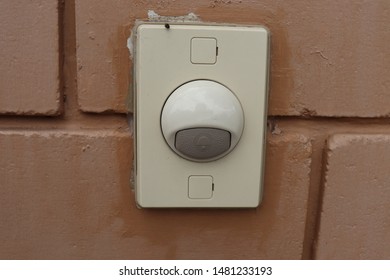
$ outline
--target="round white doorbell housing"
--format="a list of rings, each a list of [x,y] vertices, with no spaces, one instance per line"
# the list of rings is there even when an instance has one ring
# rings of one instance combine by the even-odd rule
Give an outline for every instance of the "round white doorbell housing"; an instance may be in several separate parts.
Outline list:
[[[212,161],[221,158],[230,152],[237,144],[242,134],[244,125],[244,114],[240,103],[232,91],[221,84],[214,81],[206,80],[195,80],[182,85],[172,92],[166,101],[161,114],[161,126],[163,135],[170,148],[182,157],[194,161]]]

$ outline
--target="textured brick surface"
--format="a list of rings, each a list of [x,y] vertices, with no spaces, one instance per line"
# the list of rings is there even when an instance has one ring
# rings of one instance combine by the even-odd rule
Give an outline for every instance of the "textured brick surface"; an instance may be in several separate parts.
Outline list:
[[[24,131],[0,131],[0,241],[0,258],[14,259],[27,258],[31,259],[52,258],[91,258],[99,256],[103,257],[101,250],[112,244],[112,236],[120,235],[120,228],[123,222],[120,218],[123,213],[129,210],[130,194],[129,182],[132,154],[131,148],[132,142],[127,133],[96,131],[89,132],[61,132],[39,131],[32,132]]]
[[[59,83],[59,51],[58,0],[46,0],[30,1],[16,0],[14,1],[0,1],[0,20],[1,24],[0,35],[0,114],[38,115],[55,115],[59,113],[61,105]]]
[[[327,154],[327,167],[325,179],[323,202],[315,258],[320,259],[390,259],[390,253],[390,202],[390,135],[335,135],[329,139]]]
[[[112,1],[103,0],[98,2],[94,1],[76,1],[76,30],[78,71],[77,75],[78,79],[78,100],[81,110],[88,112],[104,112],[109,111],[126,112],[126,98],[128,94],[129,84],[129,72],[130,66],[129,53],[126,45],[127,39],[130,34],[130,16],[134,10],[133,5],[139,5],[132,1],[116,1],[114,6]]]
[[[272,136],[268,141],[266,183],[263,205],[259,208],[248,210],[138,210],[134,204],[134,198],[129,186],[131,155],[131,140],[127,134],[121,133],[92,132],[88,133],[50,132],[2,131],[0,135],[0,214],[0,258],[128,258],[132,259],[155,258],[225,259],[246,258],[297,259],[301,258],[304,233],[311,158],[311,144],[305,137],[297,135]]]
[[[269,113],[273,115],[304,115],[377,117],[390,115],[389,102],[390,75],[384,74],[390,72],[390,47],[390,33],[388,29],[390,22],[390,2],[386,0],[372,1],[353,0],[341,1],[276,1],[272,0],[256,1],[212,1],[208,0],[192,1],[144,1],[118,0],[114,5],[108,0],[97,2],[76,0],[77,21],[79,102],[82,110],[96,112],[111,110],[123,112],[128,91],[130,63],[126,46],[126,41],[135,20],[147,17],[147,10],[154,10],[157,14],[178,16],[194,12],[204,21],[252,24],[262,24],[268,27],[272,35],[271,51],[270,102]]]

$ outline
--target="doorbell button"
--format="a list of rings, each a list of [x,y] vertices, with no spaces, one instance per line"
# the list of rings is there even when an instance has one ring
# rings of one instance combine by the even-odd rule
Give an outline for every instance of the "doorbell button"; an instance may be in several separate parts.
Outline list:
[[[193,128],[179,131],[176,135],[175,142],[175,148],[184,155],[190,158],[203,160],[207,159],[211,159],[216,157],[226,152],[230,147],[230,134],[228,131],[219,129],[211,128]]]

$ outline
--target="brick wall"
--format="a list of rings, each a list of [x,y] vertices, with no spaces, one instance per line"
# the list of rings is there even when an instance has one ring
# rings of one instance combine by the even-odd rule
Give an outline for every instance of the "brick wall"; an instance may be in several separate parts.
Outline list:
[[[35,1],[9,0],[0,4],[0,140],[0,259],[81,259],[144,259],[148,258],[225,259],[345,259],[390,258],[390,202],[390,48],[390,1],[368,1],[277,1],[273,0],[251,1],[197,1],[65,0],[39,0]],[[163,15],[183,15],[194,11],[203,21],[266,25],[272,34],[269,116],[264,200],[260,208],[247,210],[140,210],[136,208],[130,182],[132,163],[132,138],[127,122],[127,101],[132,74],[126,43],[135,19],[146,18],[149,9]]]

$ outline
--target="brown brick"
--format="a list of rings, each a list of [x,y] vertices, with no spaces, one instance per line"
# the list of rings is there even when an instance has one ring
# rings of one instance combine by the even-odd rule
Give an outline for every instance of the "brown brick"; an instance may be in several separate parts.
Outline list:
[[[98,131],[84,132],[42,131],[1,131],[0,136],[0,239],[0,259],[15,259],[27,258],[34,259],[103,257],[98,249],[112,242],[113,237],[121,234],[115,230],[122,226],[121,213],[128,210],[131,201],[129,181],[132,156],[132,141],[128,133]]]
[[[329,139],[328,146],[323,202],[315,258],[320,259],[390,259],[390,220],[389,216],[390,210],[390,178],[389,174],[390,160],[390,135],[356,135],[335,135]]]
[[[39,115],[56,115],[60,113],[61,107],[59,79],[59,65],[58,0],[25,1],[21,0],[13,1],[0,1],[0,19],[1,23],[0,34],[0,55],[1,59],[0,66],[0,114]]]
[[[111,1],[101,1],[97,4],[92,1],[76,1],[76,36],[77,40],[78,84],[78,100],[81,110],[88,112],[104,112],[108,111],[127,112],[126,102],[129,86],[129,71],[130,67],[129,54],[126,44],[128,38],[130,34],[130,23],[134,22],[129,20],[133,5],[137,5],[131,1],[117,1],[114,6]]]
[[[372,1],[357,1],[353,0],[328,2],[324,1],[275,1],[271,0],[259,1],[211,1],[207,0],[193,1],[150,1],[146,3],[128,0],[116,1],[114,6],[109,0],[99,1],[99,6],[93,1],[76,0],[77,19],[79,103],[83,111],[99,112],[113,110],[124,113],[128,89],[130,64],[126,47],[126,41],[135,20],[147,17],[147,11],[152,10],[162,15],[183,15],[194,11],[203,21],[214,22],[226,22],[242,24],[262,24],[268,27],[272,35],[271,49],[270,104],[269,114],[274,115],[295,115],[381,117],[390,115],[388,90],[390,86],[390,60],[390,47],[390,34],[387,29],[390,24],[390,2],[386,0]]]
[[[311,159],[311,145],[309,140],[303,136],[287,134],[277,136],[273,134],[268,140],[265,191],[263,204],[257,209],[244,210],[188,209],[157,209],[153,210],[137,209],[129,185],[132,154],[130,136],[125,133],[94,131],[90,132],[4,131],[0,133],[0,214],[0,240],[6,240],[0,244],[0,258],[21,259],[43,258],[142,259],[150,258],[211,259],[260,259],[299,259],[302,255]]]

